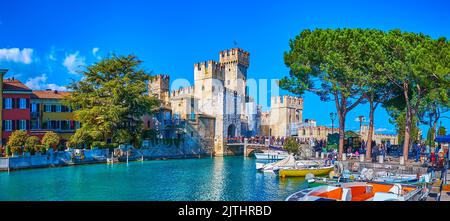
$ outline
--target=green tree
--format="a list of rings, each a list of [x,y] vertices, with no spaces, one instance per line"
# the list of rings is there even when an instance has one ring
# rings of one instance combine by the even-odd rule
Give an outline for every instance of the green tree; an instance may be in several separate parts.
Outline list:
[[[410,33],[397,30],[393,30],[386,35],[385,42],[385,48],[388,59],[385,65],[387,70],[385,73],[389,80],[390,85],[397,88],[402,96],[404,102],[399,106],[405,106],[405,123],[403,149],[403,154],[406,161],[408,158],[408,151],[410,147],[411,139],[411,130],[413,126],[413,118],[420,116],[420,107],[424,105],[429,97],[439,98],[445,100],[447,95],[450,79],[448,74],[450,71],[449,66],[450,62],[449,49],[449,44],[447,40],[443,38],[436,40],[431,39],[431,37],[421,34]],[[402,108],[397,109],[402,110]]]
[[[367,145],[366,158],[371,160],[371,153],[374,128],[374,113],[378,106],[386,100],[390,99],[393,94],[392,87],[388,85],[389,80],[384,73],[386,72],[384,65],[387,59],[387,55],[384,49],[384,39],[385,33],[378,30],[364,30],[364,42],[361,46],[363,49],[361,55],[362,64],[361,68],[362,88],[362,92],[369,105],[369,128],[367,140]]]
[[[127,56],[114,56],[105,59],[91,66],[87,67],[87,70],[82,72],[83,76],[82,80],[78,82],[74,82],[69,88],[74,92],[66,99],[65,103],[73,108],[75,117],[82,125],[71,139],[73,143],[79,144],[85,141],[107,141],[108,137],[112,139],[114,143],[139,145],[142,137],[142,133],[143,123],[141,118],[145,113],[150,114],[152,109],[158,105],[157,99],[147,94],[147,81],[152,78],[147,72],[140,68],[142,61],[138,60],[136,56],[131,55]]]
[[[53,148],[55,151],[60,142],[60,138],[59,135],[52,131],[49,131],[45,133],[41,141],[41,144],[44,145],[47,150],[51,148]]]
[[[290,76],[283,78],[280,82],[280,87],[293,93],[301,95],[306,91],[312,92],[318,95],[324,101],[334,100],[339,120],[339,156],[341,159],[344,148],[345,128],[346,114],[353,109],[364,100],[364,95],[361,94],[362,88],[362,76],[364,72],[361,71],[363,66],[362,53],[365,53],[363,45],[365,44],[364,30],[360,29],[338,29],[334,30],[328,29],[325,30],[317,29],[313,31],[307,30],[302,31],[295,39],[290,41],[290,51],[284,54],[285,63],[290,69]]]
[[[386,109],[391,118],[390,117],[389,122],[395,125],[398,137],[399,144],[404,143],[405,137],[404,138],[405,132],[405,123],[406,111],[405,109],[401,110],[395,108],[395,106],[387,106]],[[415,141],[419,139],[419,128],[417,125],[418,120],[415,116],[412,120],[410,138],[411,141]]]
[[[39,151],[39,145],[40,141],[39,137],[35,136],[28,136],[26,140],[24,145],[24,149],[26,152],[30,152],[32,154]]]
[[[28,136],[27,132],[22,130],[15,130],[9,137],[7,144],[7,145],[11,150],[14,153],[19,153],[21,149],[25,144],[26,140]]]
[[[294,154],[298,152],[300,147],[299,143],[293,138],[289,137],[291,138],[287,138],[284,143],[283,148],[290,153],[294,153]]]
[[[438,135],[441,136],[445,136],[446,134],[446,128],[442,126],[440,126],[438,130]]]

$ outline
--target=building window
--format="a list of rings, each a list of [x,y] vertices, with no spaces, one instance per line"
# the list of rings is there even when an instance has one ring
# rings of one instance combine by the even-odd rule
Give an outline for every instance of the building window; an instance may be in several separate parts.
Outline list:
[[[51,112],[51,105],[44,105],[44,108],[45,112]]]
[[[37,109],[37,103],[32,103],[31,106],[31,112],[35,112],[34,113],[38,112]]]
[[[61,112],[61,105],[56,105],[56,112]]]
[[[12,102],[12,98],[5,98],[4,104],[5,102],[4,106],[5,104],[5,109],[12,109],[12,105],[13,107]]]
[[[19,123],[19,130],[27,130],[27,121],[25,120],[20,120]]]
[[[19,101],[19,108],[22,109],[26,109],[27,107],[26,102],[27,104],[27,100],[23,98],[20,98]]]
[[[31,123],[31,129],[40,129],[39,120],[40,119],[36,120],[32,120]]]
[[[227,80],[227,85],[230,85],[230,80]]]
[[[12,131],[12,120],[6,120],[4,121],[5,125],[4,124],[5,131]]]

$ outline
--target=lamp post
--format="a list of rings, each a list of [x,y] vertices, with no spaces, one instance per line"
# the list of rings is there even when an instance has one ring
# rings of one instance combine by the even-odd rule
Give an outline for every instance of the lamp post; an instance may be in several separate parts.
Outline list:
[[[360,125],[360,129],[359,132],[360,130],[360,135],[362,135],[362,123],[364,120],[364,116],[359,116],[358,119],[359,117]]]
[[[332,122],[332,134],[334,134],[334,122],[336,118],[337,114],[333,112],[330,113],[330,118]]]

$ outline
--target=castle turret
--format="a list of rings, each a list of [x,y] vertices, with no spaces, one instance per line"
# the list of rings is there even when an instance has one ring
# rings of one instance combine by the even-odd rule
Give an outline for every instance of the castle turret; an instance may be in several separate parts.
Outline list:
[[[247,95],[246,88],[247,70],[249,66],[249,53],[239,48],[233,48],[235,49],[226,50],[219,52],[219,62],[224,69],[224,86],[229,89],[237,91],[238,95],[244,97]]]
[[[148,85],[148,89],[149,95],[157,97],[164,104],[168,104],[169,102],[169,87],[170,77],[167,75],[156,75],[149,81]]]
[[[298,128],[302,121],[303,98],[286,95],[284,96],[277,96],[271,97],[270,123],[271,135],[276,136],[290,136],[298,134]]]

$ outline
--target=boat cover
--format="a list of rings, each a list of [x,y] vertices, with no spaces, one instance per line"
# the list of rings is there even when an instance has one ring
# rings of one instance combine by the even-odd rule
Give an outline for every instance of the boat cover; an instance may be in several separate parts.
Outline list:
[[[446,143],[450,143],[450,135],[446,135],[448,136],[437,136],[435,139],[436,142]]]
[[[272,166],[275,167],[294,167],[295,165],[295,159],[293,155],[289,155],[289,156],[282,160],[274,163]]]

